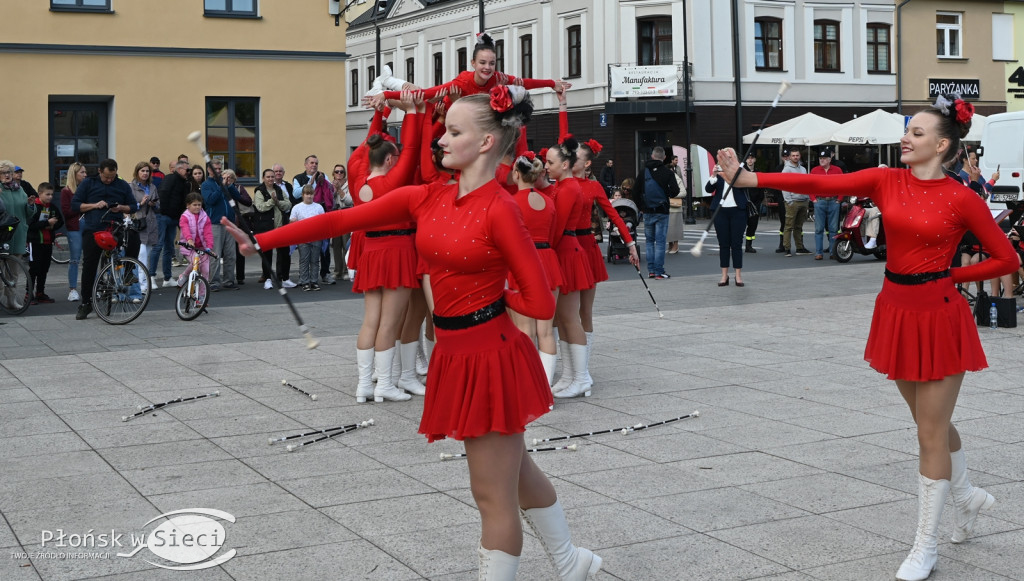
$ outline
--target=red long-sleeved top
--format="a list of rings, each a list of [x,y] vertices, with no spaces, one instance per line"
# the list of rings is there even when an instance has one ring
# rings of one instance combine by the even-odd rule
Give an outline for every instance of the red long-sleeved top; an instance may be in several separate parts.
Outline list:
[[[602,211],[618,228],[624,243],[628,244],[634,242],[625,224],[618,212],[614,210],[606,195],[603,187],[597,181],[584,178],[575,178],[580,183],[583,194],[584,205],[588,210],[585,222],[581,216],[581,221],[575,225],[575,229],[579,230],[591,228],[591,218],[589,212],[592,203],[596,202]]]
[[[556,212],[553,200],[538,191],[537,193],[544,198],[545,206],[541,211],[534,208],[529,204],[529,193],[534,189],[524,189],[517,192],[513,197],[522,213],[524,223],[534,242],[543,242],[550,243],[555,221]]]
[[[475,80],[475,73],[471,71],[463,71],[454,79],[444,84],[429,88],[423,90],[425,100],[436,96],[439,91],[455,86],[461,90],[461,96],[466,96],[474,94],[489,92],[493,87],[497,86],[497,75],[492,75],[484,85],[478,85]],[[522,78],[524,89],[555,88],[555,81],[550,79],[545,80]],[[400,99],[401,91],[385,91],[384,96],[388,99]],[[514,84],[516,77],[508,75],[508,85]]]
[[[843,196],[868,196],[875,202],[884,216],[888,253],[888,269],[898,274],[910,274],[941,271],[949,268],[962,235],[968,230],[975,234],[992,257],[974,265],[950,269],[953,283],[991,279],[1015,271],[1019,260],[1006,236],[994,221],[987,205],[975,192],[949,178],[933,180],[919,180],[907,169],[874,168],[847,174],[831,176],[773,173],[757,173],[758,186],[807,194]]]
[[[419,164],[420,134],[422,127],[420,116],[414,113],[406,115],[402,128],[402,142],[406,145],[399,156],[399,161],[386,174],[366,179],[365,184],[370,187],[373,201],[381,198],[398,188],[407,185],[412,184]],[[406,221],[389,224],[379,230],[389,230],[410,229],[415,227],[415,223]],[[359,194],[362,183],[353,197],[355,207],[366,202]]]
[[[575,219],[582,204],[582,192],[577,181],[571,177],[558,181],[555,185],[555,192],[553,198],[555,202],[556,216],[550,243],[553,247],[557,247],[562,240],[564,231],[574,229]]]
[[[546,320],[554,316],[555,304],[539,256],[515,201],[493,180],[457,199],[458,184],[402,187],[381,198],[343,212],[331,212],[288,225],[256,236],[262,250],[332,238],[351,231],[380,229],[394,220],[414,221],[418,224],[416,238],[417,250],[428,265],[436,312],[440,316],[458,316],[470,313],[494,302],[503,296],[510,308],[531,318]],[[520,286],[519,293],[504,288],[510,271]]]

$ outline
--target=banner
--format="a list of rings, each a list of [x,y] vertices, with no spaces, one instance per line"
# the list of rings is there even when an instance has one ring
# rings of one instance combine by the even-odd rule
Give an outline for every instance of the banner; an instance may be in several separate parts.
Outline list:
[[[675,65],[659,65],[655,66],[610,66],[611,88],[611,98],[645,97],[660,96],[665,97],[678,95],[678,86],[677,71]]]
[[[704,187],[706,183],[711,177],[716,161],[713,155],[706,149],[696,144],[691,144],[691,152],[693,163],[692,168],[694,188],[693,186],[693,198],[707,197],[712,195],[705,192]]]

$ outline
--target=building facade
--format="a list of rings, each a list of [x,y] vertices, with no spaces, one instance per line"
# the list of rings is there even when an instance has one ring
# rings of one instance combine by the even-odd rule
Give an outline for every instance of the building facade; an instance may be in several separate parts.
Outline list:
[[[739,143],[739,135],[755,130],[784,78],[795,84],[772,119],[776,122],[810,111],[841,122],[878,108],[895,109],[897,96],[893,36],[895,4],[891,1],[829,0],[558,0],[485,0],[486,30],[499,45],[498,68],[516,76],[565,79],[574,85],[569,93],[570,129],[574,134],[602,142],[619,169],[619,178],[635,176],[653,146],[700,144],[710,149]],[[381,64],[391,63],[396,75],[426,87],[448,81],[468,66],[479,25],[479,2],[472,0],[395,0],[379,3],[380,11],[353,22],[348,34],[349,123],[347,140],[350,147],[363,141],[370,114],[360,108],[357,96],[365,92],[376,73],[377,34],[380,30]],[[533,148],[549,146],[557,139],[556,101],[551,92],[540,91],[534,96],[537,112],[528,130]],[[675,78],[659,90],[622,95],[619,79],[648,80],[655,77],[628,74],[630,70],[674,72]]]
[[[957,92],[974,105],[978,113],[985,115],[1006,111],[1009,99],[1007,80],[1017,66],[1014,45],[1014,14],[1005,10],[1009,2],[978,0],[967,2],[952,0],[899,2],[897,9],[897,54],[899,74],[898,94],[899,106],[903,114],[911,114],[933,103],[938,93]],[[917,39],[935,39],[935,42],[922,42]]]
[[[345,161],[345,149],[338,136],[345,124],[344,21],[332,16],[330,2],[284,2],[276,0],[197,0],[189,2],[143,2],[136,0],[0,0],[6,26],[0,48],[0,64],[9,72],[3,99],[6,118],[0,140],[0,155],[26,168],[26,180],[62,182],[68,164],[78,160],[93,169],[104,157],[116,158],[123,177],[129,177],[136,163],[157,155],[165,168],[182,152],[197,160],[199,153],[185,137],[193,130],[203,130],[208,150],[250,181],[272,163],[281,163],[298,174],[306,154],[317,153],[324,164]]]

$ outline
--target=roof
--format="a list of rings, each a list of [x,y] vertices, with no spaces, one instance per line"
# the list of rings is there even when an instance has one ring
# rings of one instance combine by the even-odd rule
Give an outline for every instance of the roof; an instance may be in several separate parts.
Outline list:
[[[374,11],[372,8],[364,12],[349,24],[349,28],[357,27],[370,24],[374,21]],[[466,0],[416,0],[427,8],[439,5],[458,2],[463,2]],[[377,21],[381,21],[386,20],[388,14],[392,13],[392,8],[403,0],[386,0],[386,9],[378,16]]]

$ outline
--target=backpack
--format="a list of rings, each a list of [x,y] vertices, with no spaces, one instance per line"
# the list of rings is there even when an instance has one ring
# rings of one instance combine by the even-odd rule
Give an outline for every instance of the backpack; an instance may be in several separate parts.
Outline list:
[[[646,207],[653,210],[669,203],[669,199],[666,193],[662,187],[654,178],[649,168],[645,169],[644,193],[643,191],[644,204]]]

